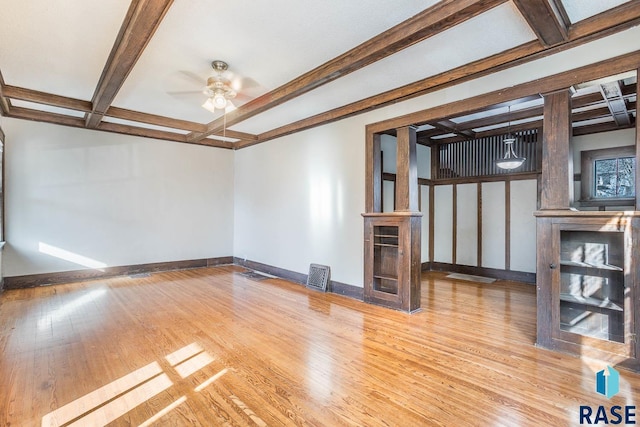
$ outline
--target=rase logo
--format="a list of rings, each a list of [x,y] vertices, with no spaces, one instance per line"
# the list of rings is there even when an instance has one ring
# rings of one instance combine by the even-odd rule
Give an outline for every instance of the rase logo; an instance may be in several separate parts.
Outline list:
[[[619,392],[619,372],[613,368],[609,366],[606,367],[607,372],[606,374],[604,369],[596,373],[596,392],[607,397],[609,399],[614,396]]]
[[[584,405],[580,407],[580,425],[591,425],[596,424],[603,425],[614,424],[635,425],[636,406],[621,406],[617,405],[607,408],[601,405],[596,408]],[[616,395],[619,391],[619,375],[618,371],[608,365],[606,368],[596,373],[596,384],[595,391],[609,399]]]

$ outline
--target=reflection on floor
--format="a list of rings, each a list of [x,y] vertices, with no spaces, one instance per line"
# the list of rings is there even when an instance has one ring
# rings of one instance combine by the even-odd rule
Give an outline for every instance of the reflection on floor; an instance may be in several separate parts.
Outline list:
[[[235,273],[244,271],[241,267],[228,266],[11,291],[0,294],[0,425],[22,426],[115,425],[422,425],[565,425],[577,423],[580,405],[635,405],[640,387],[640,375],[620,370],[620,392],[609,400],[595,393],[595,372],[616,361],[594,361],[535,348],[535,287],[500,281],[487,284],[445,278],[446,273],[424,273],[422,288],[422,312],[411,315],[370,305],[338,295],[321,293],[278,279],[252,280]]]

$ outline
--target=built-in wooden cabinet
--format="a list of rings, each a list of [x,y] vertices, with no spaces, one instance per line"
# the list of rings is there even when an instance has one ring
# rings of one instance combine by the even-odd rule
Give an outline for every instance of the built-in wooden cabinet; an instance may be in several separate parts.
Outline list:
[[[612,360],[638,370],[640,351],[636,337],[636,329],[640,321],[638,306],[639,300],[637,280],[640,276],[637,246],[639,242],[640,218],[637,213],[611,212],[537,211],[537,243],[538,247],[537,276],[538,346]]]
[[[396,212],[392,213],[369,213],[363,214],[364,219],[365,269],[364,300],[367,302],[409,312],[419,309],[420,305],[420,274],[421,270],[420,249],[420,212]]]

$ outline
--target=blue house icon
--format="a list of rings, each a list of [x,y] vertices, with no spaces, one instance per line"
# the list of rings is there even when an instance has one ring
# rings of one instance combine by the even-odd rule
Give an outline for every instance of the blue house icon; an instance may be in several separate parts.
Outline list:
[[[607,365],[606,372],[604,369],[596,373],[596,392],[609,398],[615,396],[619,391],[619,372],[613,368]]]

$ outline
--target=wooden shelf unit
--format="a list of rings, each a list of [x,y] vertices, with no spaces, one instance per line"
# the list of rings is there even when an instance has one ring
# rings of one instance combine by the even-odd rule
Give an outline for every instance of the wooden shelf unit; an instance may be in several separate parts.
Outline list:
[[[636,282],[640,276],[638,251],[633,249],[640,241],[640,212],[619,212],[551,210],[536,212],[537,222],[537,300],[538,322],[537,345],[542,347],[612,360],[612,355],[621,364],[635,370],[640,369],[640,348],[636,339],[636,328],[640,323],[638,293]]]
[[[365,268],[364,301],[371,303],[409,312],[417,311],[420,307],[420,274],[421,270],[420,253],[420,212],[396,212],[392,213],[364,213],[364,249],[365,257],[364,264]]]

